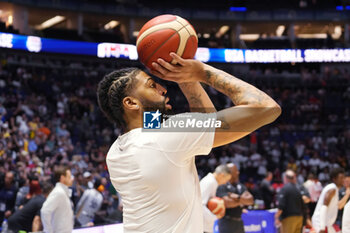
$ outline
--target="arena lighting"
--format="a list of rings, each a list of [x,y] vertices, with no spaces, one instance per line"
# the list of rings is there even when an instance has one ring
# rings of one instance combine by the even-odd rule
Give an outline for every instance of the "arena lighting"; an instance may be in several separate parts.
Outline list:
[[[341,37],[342,33],[342,29],[340,25],[337,25],[336,27],[335,25],[334,32],[332,35],[332,38],[335,39],[339,39]]]
[[[11,25],[13,24],[13,17],[14,16],[10,15],[8,17],[8,24]]]
[[[139,31],[134,31],[132,35],[135,37],[137,37],[139,33]]]
[[[221,49],[207,48],[199,47],[195,56],[195,59],[205,62],[232,63],[288,63],[293,64],[297,63],[328,62],[345,62],[350,63],[350,48],[336,49]],[[138,56],[136,46],[132,44],[102,43],[98,43],[75,41],[42,38],[33,36],[26,36],[0,32],[0,48],[15,49],[38,53],[42,52],[47,53],[73,54],[78,55],[86,55],[101,58],[120,59],[137,60]]]
[[[258,34],[240,34],[240,39],[242,40],[251,41],[256,40],[258,39],[260,35]]]
[[[235,12],[243,12],[247,11],[247,8],[245,7],[230,7],[230,11]]]
[[[336,6],[336,10],[341,11],[346,10],[350,10],[350,6],[349,5],[345,6],[345,9],[344,6]]]
[[[63,21],[64,19],[65,21],[65,17],[64,16],[60,16],[58,15],[54,17],[45,21],[41,24],[36,26],[35,28],[38,30],[40,30],[48,28],[53,26]]]
[[[113,29],[114,28],[119,25],[119,21],[113,20],[104,25],[104,29],[107,30]]]
[[[297,37],[300,38],[305,38],[309,39],[310,38],[321,39],[325,39],[327,38],[327,34],[325,33],[317,33],[313,34],[298,34]]]
[[[276,30],[276,35],[280,37],[280,35],[281,37],[285,29],[285,26],[283,25],[279,25]]]
[[[219,38],[225,34],[229,29],[229,26],[225,25],[223,26],[222,26],[216,34],[216,37]]]

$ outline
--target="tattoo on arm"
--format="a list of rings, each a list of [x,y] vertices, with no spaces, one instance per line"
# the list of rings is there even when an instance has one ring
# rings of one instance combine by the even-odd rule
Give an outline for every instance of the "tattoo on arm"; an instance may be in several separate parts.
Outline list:
[[[272,101],[270,97],[258,89],[251,85],[243,81],[225,73],[220,71],[214,71],[206,70],[206,82],[213,87],[219,91],[227,95],[233,101],[235,105],[244,105],[253,103],[258,105],[262,105],[268,103],[266,102]]]
[[[182,83],[181,86],[180,86],[189,104],[191,111],[196,112],[211,112],[215,111],[215,109],[211,101],[204,90],[200,83]]]
[[[197,108],[203,106],[203,103],[201,99],[200,100],[201,95],[200,94],[196,95],[194,94],[190,96],[188,100],[190,104],[190,106],[194,106],[192,107]]]

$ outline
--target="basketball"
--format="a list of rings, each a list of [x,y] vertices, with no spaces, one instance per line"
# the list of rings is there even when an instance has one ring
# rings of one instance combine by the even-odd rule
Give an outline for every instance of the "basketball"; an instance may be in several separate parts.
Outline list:
[[[214,197],[210,199],[209,200],[207,204],[208,209],[214,214],[216,215],[225,212],[225,208],[224,201],[222,198],[218,197]]]
[[[148,69],[152,69],[152,62],[155,62],[159,58],[161,58],[168,62],[174,64],[169,53],[174,52],[183,58],[188,59],[194,58],[198,45],[198,40],[197,35],[192,25],[187,20],[175,15],[160,15],[147,22],[141,29],[138,35],[136,44],[138,55],[140,60]]]

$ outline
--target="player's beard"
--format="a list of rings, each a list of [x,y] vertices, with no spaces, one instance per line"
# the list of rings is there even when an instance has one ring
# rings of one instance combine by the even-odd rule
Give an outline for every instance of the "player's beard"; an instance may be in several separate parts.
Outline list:
[[[141,102],[143,106],[144,111],[155,111],[159,110],[159,112],[163,113],[163,114],[167,112],[166,105],[165,101],[166,101],[166,98],[164,98],[164,100],[159,102],[153,102],[146,100],[141,100]]]

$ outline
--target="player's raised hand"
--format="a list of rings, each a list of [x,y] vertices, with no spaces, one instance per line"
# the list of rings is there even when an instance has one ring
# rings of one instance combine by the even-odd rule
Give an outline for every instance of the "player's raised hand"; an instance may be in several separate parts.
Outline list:
[[[181,83],[201,81],[201,78],[205,75],[204,66],[202,62],[196,60],[190,59],[184,59],[179,56],[175,53],[170,53],[170,55],[173,59],[173,61],[176,65],[170,63],[160,58],[157,59],[157,62],[152,62],[153,69],[151,73],[165,80]]]

